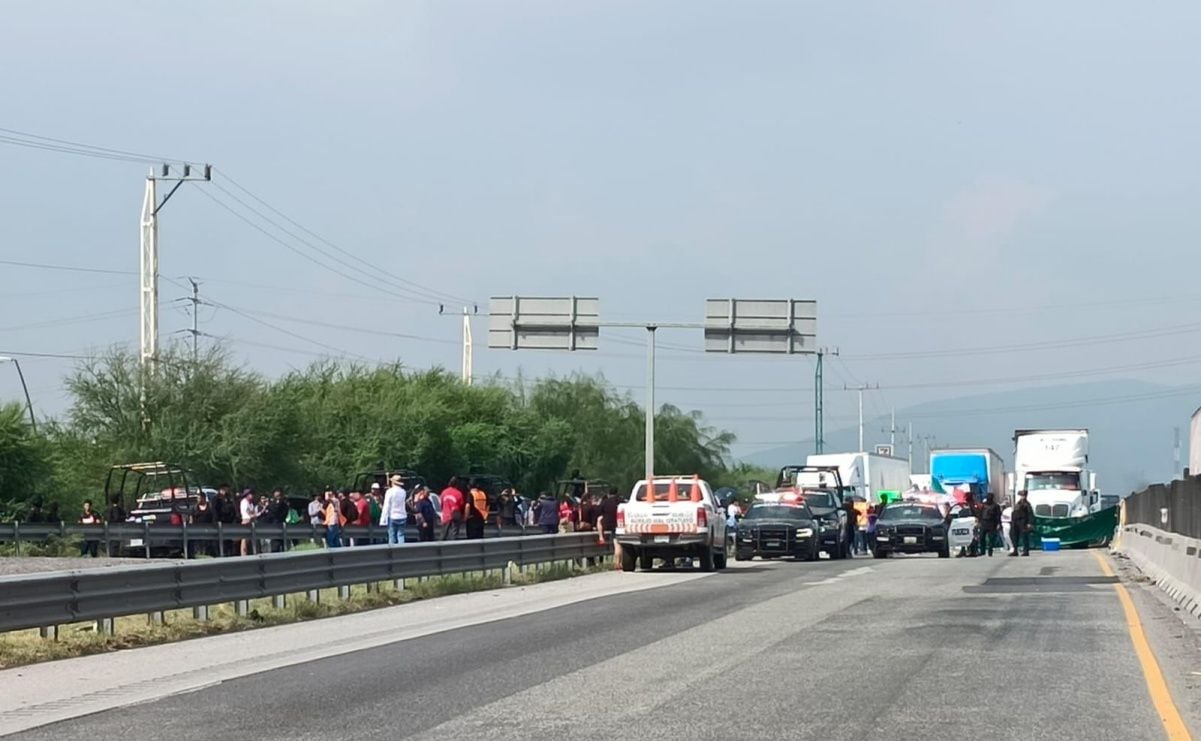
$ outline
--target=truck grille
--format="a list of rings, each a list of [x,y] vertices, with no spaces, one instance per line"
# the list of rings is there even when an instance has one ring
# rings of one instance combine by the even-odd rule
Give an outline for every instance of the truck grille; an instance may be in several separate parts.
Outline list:
[[[896,539],[905,544],[905,537],[916,538],[916,544],[924,546],[927,538],[927,529],[923,526],[907,526],[903,525],[897,527],[895,533]],[[910,543],[907,545],[914,545]]]
[[[774,528],[764,527],[759,529],[759,549],[763,551],[787,551],[789,548],[789,530],[786,528]]]

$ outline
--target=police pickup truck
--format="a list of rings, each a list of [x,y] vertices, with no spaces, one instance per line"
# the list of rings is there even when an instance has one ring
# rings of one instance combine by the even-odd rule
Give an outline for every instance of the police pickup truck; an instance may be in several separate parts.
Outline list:
[[[622,571],[633,571],[639,566],[649,570],[657,557],[670,566],[678,559],[693,558],[703,572],[726,567],[726,519],[724,509],[717,500],[709,484],[696,476],[654,477],[651,487],[644,479],[635,485],[628,501],[619,506],[614,537],[622,552],[621,563]]]
[[[819,525],[817,519],[800,495],[793,492],[759,494],[739,523],[735,540],[735,560],[749,560],[757,556],[764,558],[787,556],[813,561],[817,560],[820,552]]]

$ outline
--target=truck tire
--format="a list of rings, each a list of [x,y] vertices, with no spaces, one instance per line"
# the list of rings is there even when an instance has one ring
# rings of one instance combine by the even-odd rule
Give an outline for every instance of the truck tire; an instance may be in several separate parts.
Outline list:
[[[878,559],[882,559],[887,558],[888,552],[878,546],[873,552],[874,558]]]
[[[944,546],[938,553],[938,558],[949,558],[950,556],[949,546]]]
[[[819,560],[820,554],[820,550],[815,547],[810,549],[809,553],[805,555],[805,560],[810,562]]]
[[[723,550],[719,550],[714,553],[714,562],[717,570],[722,570],[727,568],[727,553]]]
[[[648,555],[644,555],[640,557],[640,565],[642,569],[647,570],[652,570],[653,566],[654,558]]]
[[[702,548],[701,552],[699,554],[699,567],[702,572],[712,572],[715,570],[714,553],[712,549],[706,546]]]
[[[752,552],[748,551],[736,550],[735,553],[735,561],[743,561],[752,560],[753,557]]]
[[[637,564],[637,554],[632,549],[626,548],[622,550],[621,567],[623,572],[632,572],[636,570]]]

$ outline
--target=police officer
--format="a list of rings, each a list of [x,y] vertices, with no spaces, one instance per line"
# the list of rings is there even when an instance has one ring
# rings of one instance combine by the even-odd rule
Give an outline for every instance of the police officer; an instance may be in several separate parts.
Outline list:
[[[995,543],[1000,526],[1001,514],[1001,509],[992,494],[988,494],[982,507],[979,515],[981,546],[988,556],[992,557]]]
[[[1030,535],[1034,525],[1034,514],[1027,498],[1027,490],[1020,490],[1018,494],[1018,500],[1014,506],[1011,517],[1011,539],[1013,543],[1013,550],[1009,553],[1011,557],[1019,555],[1019,545],[1021,549],[1021,556],[1029,556]]]

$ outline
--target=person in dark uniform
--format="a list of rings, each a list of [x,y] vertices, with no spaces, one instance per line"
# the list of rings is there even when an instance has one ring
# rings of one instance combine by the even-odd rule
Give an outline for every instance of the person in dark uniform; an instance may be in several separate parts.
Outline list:
[[[1014,505],[1011,517],[1011,539],[1013,543],[1013,549],[1009,556],[1019,556],[1019,545],[1022,556],[1029,556],[1030,536],[1034,526],[1034,513],[1028,501],[1028,494],[1026,490],[1020,490],[1018,494],[1018,500]]]
[[[856,536],[858,513],[854,506],[853,498],[849,497],[843,501],[843,510],[846,512],[847,518],[845,529],[846,533],[848,553],[853,554],[858,553],[856,546]]]
[[[980,511],[979,520],[981,547],[988,557],[992,557],[1001,522],[1001,508],[992,494],[988,494]]]

